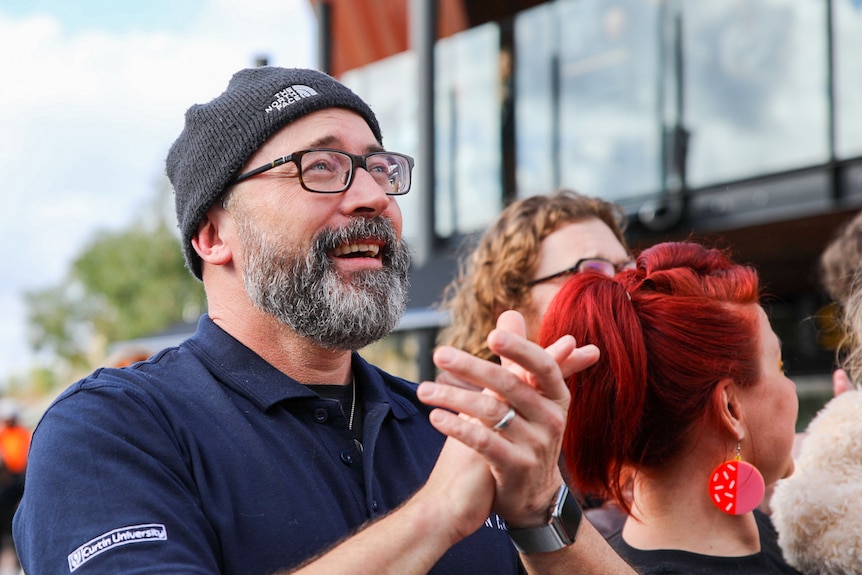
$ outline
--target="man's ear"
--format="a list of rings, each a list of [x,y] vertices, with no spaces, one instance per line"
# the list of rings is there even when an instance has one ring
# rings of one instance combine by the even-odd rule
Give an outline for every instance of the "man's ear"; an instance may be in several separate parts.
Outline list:
[[[228,240],[229,232],[233,226],[233,222],[228,212],[218,204],[208,210],[199,224],[196,234],[191,239],[192,245],[203,262],[218,266],[225,265],[232,260],[233,256]]]
[[[743,441],[745,434],[744,415],[737,389],[732,380],[728,378],[720,381],[713,392],[713,400],[717,416],[720,422],[730,435],[735,436],[737,441]]]

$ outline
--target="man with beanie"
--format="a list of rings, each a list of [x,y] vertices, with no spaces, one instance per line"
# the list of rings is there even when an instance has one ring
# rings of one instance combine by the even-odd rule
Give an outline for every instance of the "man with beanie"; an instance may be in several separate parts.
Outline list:
[[[365,102],[332,78],[316,71],[266,67],[239,71],[221,96],[187,110],[185,128],[168,153],[167,172],[174,187],[178,221],[188,268],[204,283],[209,307],[192,338],[131,367],[99,370],[67,389],[46,412],[33,435],[25,495],[15,519],[15,540],[24,570],[31,574],[108,573],[266,574],[297,569],[302,573],[553,573],[630,573],[586,520],[563,486],[557,462],[569,397],[562,377],[596,361],[597,351],[565,338],[545,350],[525,340],[522,317],[504,313],[488,343],[504,364],[497,365],[445,346],[434,354],[440,378],[417,386],[367,364],[354,351],[386,335],[397,323],[406,303],[409,253],[401,238],[402,220],[396,197],[410,190],[413,159],[384,149],[378,120]]]

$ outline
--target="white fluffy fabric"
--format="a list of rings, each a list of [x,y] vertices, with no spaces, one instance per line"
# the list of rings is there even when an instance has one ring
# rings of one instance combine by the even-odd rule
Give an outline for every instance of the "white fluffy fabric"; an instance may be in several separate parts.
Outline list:
[[[848,391],[832,399],[810,423],[792,476],[777,483],[771,501],[772,519],[779,534],[779,543],[788,562],[806,574],[839,575],[862,574],[862,391]]]

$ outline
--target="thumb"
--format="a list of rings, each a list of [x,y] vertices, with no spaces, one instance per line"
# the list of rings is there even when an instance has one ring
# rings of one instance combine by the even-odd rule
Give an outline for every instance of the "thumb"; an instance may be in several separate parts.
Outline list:
[[[496,325],[496,329],[514,334],[526,338],[526,323],[523,316],[520,312],[513,310],[506,310],[498,318]],[[501,358],[501,364],[508,368],[512,366],[513,362],[505,358]]]

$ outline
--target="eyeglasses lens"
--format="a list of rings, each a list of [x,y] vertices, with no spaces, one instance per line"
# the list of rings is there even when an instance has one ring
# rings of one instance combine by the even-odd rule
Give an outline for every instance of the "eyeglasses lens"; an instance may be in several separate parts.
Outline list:
[[[399,195],[407,192],[410,187],[410,166],[406,158],[399,155],[382,152],[367,155],[366,160],[366,166],[369,173],[387,194],[394,195]]]
[[[300,167],[303,184],[309,189],[318,192],[337,192],[344,191],[352,180],[353,159],[345,153],[329,150],[314,150],[301,155]],[[406,194],[410,187],[410,164],[405,156],[385,152],[376,152],[364,156],[366,170],[384,191],[390,195]]]
[[[302,180],[305,186],[311,190],[321,192],[335,192],[343,190],[349,180],[352,167],[352,162],[349,156],[333,151],[313,151],[305,154],[301,157],[300,166]]]
[[[581,261],[580,265],[578,267],[578,272],[591,271],[595,271],[603,274],[609,277],[613,277],[617,272],[613,263],[605,260],[597,259],[586,259]]]

